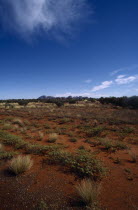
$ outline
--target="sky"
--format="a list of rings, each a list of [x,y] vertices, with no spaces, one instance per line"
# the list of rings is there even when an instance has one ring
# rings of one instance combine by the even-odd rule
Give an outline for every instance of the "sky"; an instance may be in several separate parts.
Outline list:
[[[102,97],[117,96],[115,97],[138,95],[138,0],[57,0],[0,0],[0,99],[37,98],[42,95],[53,96],[73,96]]]

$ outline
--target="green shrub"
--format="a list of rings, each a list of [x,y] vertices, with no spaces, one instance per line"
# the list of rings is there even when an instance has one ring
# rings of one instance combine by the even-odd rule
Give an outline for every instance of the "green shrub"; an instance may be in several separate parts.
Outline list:
[[[48,205],[47,204],[44,200],[41,200],[39,204],[37,206],[36,210],[40,210],[49,209]]]
[[[33,144],[29,144],[27,148],[26,149],[27,153],[29,154],[30,153],[31,154],[44,155],[51,151],[55,151],[60,150],[58,149],[62,147],[58,145],[48,146],[34,144],[33,146]]]
[[[109,150],[114,147],[114,146],[111,140],[107,139],[108,138],[102,139],[103,138],[99,139],[98,138],[99,143],[103,146],[105,146],[103,147],[107,150]]]
[[[101,139],[97,139],[101,146],[102,145],[103,146],[105,150],[109,150],[113,151],[127,149],[128,147],[122,142],[118,141],[112,142],[110,139],[106,138],[99,138]]]
[[[85,150],[85,148],[82,144],[82,146],[79,146],[78,149],[81,150]]]
[[[65,166],[67,169],[75,173],[80,176],[85,177],[90,177],[94,179],[96,179],[100,178],[104,175],[106,171],[104,167],[102,166],[101,161],[95,158],[95,156],[88,152],[84,150],[79,151],[81,152],[78,151],[78,153],[74,154],[68,152],[58,151],[50,152],[49,155],[48,162],[53,164],[57,164]]]
[[[6,152],[8,151],[0,151],[0,160],[4,159],[8,159],[8,160],[12,158],[19,153],[12,151]]]
[[[77,142],[77,139],[75,138],[70,138],[69,141],[71,142],[75,142],[73,143]]]
[[[125,150],[123,149],[128,149],[127,144],[126,146],[123,142],[119,141],[116,141],[115,145],[113,146],[116,147],[118,149]]]
[[[62,124],[67,123],[72,121],[68,118],[64,118],[60,120],[59,124]]]
[[[45,129],[50,129],[51,128],[49,124],[46,123],[44,126]]]
[[[0,131],[0,137],[3,143],[3,144],[8,145],[16,146],[14,147],[17,149],[25,148],[28,144],[28,143],[24,141],[21,137],[8,133],[9,132]]]
[[[104,129],[104,127],[103,127],[97,126],[99,127],[90,128],[87,130],[85,132],[88,137],[92,137],[100,135]]]
[[[121,129],[121,133],[126,133],[127,134],[132,133],[136,130],[132,127],[125,127]]]

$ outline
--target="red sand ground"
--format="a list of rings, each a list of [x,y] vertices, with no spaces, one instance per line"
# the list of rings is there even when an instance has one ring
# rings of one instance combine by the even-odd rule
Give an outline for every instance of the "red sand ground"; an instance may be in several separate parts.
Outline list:
[[[47,204],[49,209],[53,210],[54,209],[64,210],[69,209],[85,209],[77,200],[77,195],[75,189],[75,185],[81,180],[73,174],[65,172],[60,166],[48,165],[43,162],[44,156],[32,155],[31,154],[34,164],[32,169],[22,175],[15,177],[7,171],[9,161],[0,160],[0,210],[9,210],[38,209],[37,206],[43,199]],[[101,208],[109,210],[125,210],[138,209],[138,159],[136,163],[132,163],[127,150],[120,150],[112,153],[99,149],[99,146],[94,147],[87,143],[84,143],[84,136],[80,137],[76,143],[70,143],[68,135],[61,135],[57,143],[62,143],[69,146],[65,150],[72,152],[79,147],[83,145],[87,149],[98,152],[97,156],[102,160],[104,165],[108,168],[107,176],[101,180],[101,191],[99,199]],[[35,123],[39,126],[39,130],[43,131],[48,129],[44,129],[43,125],[47,123],[52,127],[60,128],[65,126],[65,124],[59,125],[59,122],[49,121],[48,117],[44,116],[39,120],[32,117],[33,116],[17,110],[17,114],[15,117],[15,112],[6,114],[6,111],[0,114],[0,120],[10,117],[19,118],[23,120],[28,120],[30,124]],[[42,141],[37,141],[37,138],[34,138],[38,133],[38,127],[33,130],[35,131],[27,130],[27,134],[34,137],[31,139],[27,137],[17,129],[17,131],[10,131],[8,132],[23,136],[23,139],[32,143],[38,143],[44,145],[50,144],[47,141],[47,133]],[[79,129],[72,127],[80,124],[80,120],[74,120],[74,122],[65,123],[72,128],[69,129],[76,137]],[[138,152],[138,144],[134,144],[126,143],[130,146],[132,151]],[[13,147],[5,146],[5,150],[13,150]],[[117,158],[121,161],[118,164],[113,161]],[[25,152],[20,149],[21,154]],[[137,131],[137,125],[134,125],[134,126]],[[137,138],[137,134],[132,136]],[[114,140],[117,137],[113,136]],[[110,132],[108,135],[112,135]]]

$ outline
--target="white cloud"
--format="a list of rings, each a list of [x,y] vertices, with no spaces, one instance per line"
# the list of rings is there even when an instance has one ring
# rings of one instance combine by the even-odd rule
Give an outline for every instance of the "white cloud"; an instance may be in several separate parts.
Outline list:
[[[89,84],[93,81],[90,79],[83,81],[88,84]]]
[[[136,80],[137,78],[138,77],[134,76],[125,77],[125,75],[119,75],[117,78],[116,80],[115,78],[115,82],[120,85],[121,84],[128,84]]]
[[[120,79],[125,77],[127,75],[120,75],[116,78]]]
[[[77,22],[87,14],[89,13],[88,11],[88,7],[87,0],[1,0],[0,11],[0,19],[4,24],[6,28],[9,27],[23,36],[27,36],[41,31],[50,32],[50,31],[55,32],[57,31],[65,33],[70,34],[73,25]]]
[[[105,97],[109,96],[105,94],[102,94],[98,93],[100,94],[95,93],[91,93],[87,92],[83,93],[75,93],[67,92],[69,93],[60,94],[56,94],[55,97],[66,97],[70,96],[74,97],[78,96],[87,97],[99,98],[100,97]]]
[[[73,96],[71,97],[80,96],[85,96],[83,97],[87,96],[85,97],[90,97],[90,93],[85,92],[87,93],[76,93],[66,92],[68,93],[60,94],[56,94],[56,97],[64,97]]]
[[[106,81],[102,82],[102,84],[98,86],[93,87],[92,92],[98,91],[109,87],[111,86],[112,83],[113,85],[113,81]]]

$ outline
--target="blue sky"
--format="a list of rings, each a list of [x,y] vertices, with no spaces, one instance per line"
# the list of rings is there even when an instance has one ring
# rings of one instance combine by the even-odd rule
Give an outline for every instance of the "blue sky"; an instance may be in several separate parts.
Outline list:
[[[48,0],[15,0],[11,2],[11,0],[0,0],[0,99],[19,98],[36,98],[42,95],[62,96],[66,96],[70,95],[75,96],[79,95],[91,97],[110,96],[127,96],[138,95],[138,0],[68,0],[64,1]]]

